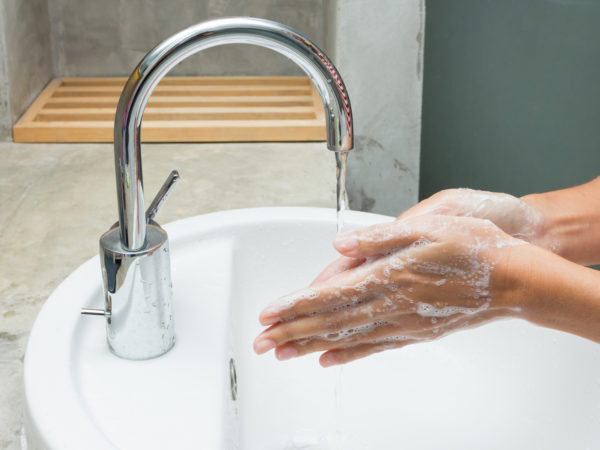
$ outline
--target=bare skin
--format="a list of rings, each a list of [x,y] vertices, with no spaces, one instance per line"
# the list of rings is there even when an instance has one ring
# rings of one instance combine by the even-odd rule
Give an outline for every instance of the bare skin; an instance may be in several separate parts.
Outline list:
[[[280,360],[322,351],[320,362],[324,367],[348,362],[381,351],[439,338],[456,330],[480,325],[500,318],[515,317],[578,335],[600,343],[600,295],[596,287],[600,282],[600,274],[570,261],[582,263],[598,262],[600,235],[592,226],[596,218],[590,210],[589,195],[600,199],[600,182],[596,180],[583,186],[519,199],[505,194],[466,190],[443,191],[411,208],[393,222],[339,235],[333,245],[343,256],[322,272],[309,288],[282,298],[261,313],[260,322],[268,328],[255,339],[254,348],[260,354],[273,349]],[[564,209],[557,206],[556,202],[564,202]]]

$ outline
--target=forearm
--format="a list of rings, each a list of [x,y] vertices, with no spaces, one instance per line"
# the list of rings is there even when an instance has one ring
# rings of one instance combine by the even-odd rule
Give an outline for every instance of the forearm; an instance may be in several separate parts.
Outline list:
[[[563,257],[579,264],[589,265],[600,263],[600,177],[585,184],[571,188],[539,194],[533,194],[523,197],[523,201],[542,213],[544,217],[543,231],[535,243],[544,247]]]
[[[513,259],[517,261],[513,268],[514,285],[518,286],[515,297],[515,303],[521,310],[520,317],[538,325],[571,333],[600,343],[600,272],[571,262],[552,254],[545,250],[531,246],[523,246],[514,250],[516,255]]]

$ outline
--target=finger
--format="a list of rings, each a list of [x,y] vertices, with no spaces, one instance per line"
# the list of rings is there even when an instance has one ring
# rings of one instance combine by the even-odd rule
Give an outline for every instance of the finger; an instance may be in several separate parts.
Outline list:
[[[361,266],[352,270],[348,270],[337,275],[324,282],[282,297],[266,308],[260,313],[259,320],[261,324],[266,326],[281,322],[288,321],[298,317],[335,310],[367,301],[380,295],[385,295],[389,290],[389,284],[385,284],[383,280],[378,278],[370,273],[371,269],[369,266]]]
[[[260,354],[291,341],[295,341],[310,338],[325,336],[325,340],[342,339],[358,333],[364,334],[374,328],[368,326],[391,315],[395,317],[409,314],[409,310],[399,308],[401,307],[389,299],[380,297],[359,305],[351,306],[343,310],[324,313],[312,316],[306,316],[287,322],[277,323],[261,333],[255,340],[254,345],[255,350]],[[397,317],[397,321],[402,320]]]
[[[400,214],[397,218],[397,220],[402,220],[412,216],[421,215],[434,212],[438,215],[438,209],[442,209],[436,203],[438,202],[432,201],[431,197],[418,203],[412,207]]]
[[[275,349],[275,356],[281,361],[288,359],[306,355],[312,353],[347,348],[353,348],[359,345],[368,344],[380,341],[392,341],[396,342],[405,341],[415,341],[421,339],[409,336],[399,335],[398,330],[395,326],[385,324],[380,326],[375,326],[374,332],[357,332],[352,336],[343,340],[335,338],[330,339],[325,337],[312,339],[307,339],[300,341],[289,342]]]
[[[440,221],[439,216],[418,216],[403,220],[398,220],[389,223],[376,225],[360,230],[338,234],[334,241],[334,247],[344,256],[355,258],[364,258],[384,254],[396,249],[408,246],[419,240],[434,240],[432,230],[435,226],[435,223]]]
[[[336,348],[326,351],[320,358],[320,362],[323,367],[328,367],[332,365],[343,364],[377,353],[387,350],[400,348],[413,344],[426,342],[443,337],[451,333],[457,329],[463,328],[464,320],[457,320],[455,318],[452,325],[435,327],[431,329],[416,333],[411,336],[391,336],[346,347]]]
[[[390,323],[384,317],[375,322],[371,321],[360,325],[341,327],[341,331],[333,331],[328,333],[318,334],[296,339],[284,339],[277,343],[276,356],[280,359],[287,359],[311,353],[377,341],[384,339],[397,339],[401,336],[405,339],[430,339],[436,336],[439,330],[443,330],[445,325],[453,322],[457,318],[452,316],[441,318],[424,317],[413,313],[396,315]]]
[[[418,203],[399,215],[397,219],[401,220],[413,216],[429,214],[442,215],[460,215],[457,206],[457,201],[462,197],[460,194],[460,190],[454,189],[449,189],[447,190],[439,191],[428,198]]]
[[[338,259],[326,267],[314,280],[310,285],[311,286],[324,282],[336,275],[350,269],[356,267],[364,262],[366,260],[363,258],[351,258],[343,256]]]
[[[321,355],[320,362],[323,367],[327,367],[338,364],[342,364],[374,354],[385,350],[403,347],[407,345],[439,339],[460,330],[474,328],[482,325],[492,320],[504,317],[510,317],[513,313],[508,310],[501,309],[496,311],[487,310],[477,314],[452,316],[437,326],[421,332],[406,333],[406,336],[398,336],[381,337],[369,343],[363,342],[345,347],[339,348],[334,348]],[[383,336],[385,333],[379,335]]]
[[[322,367],[329,367],[335,365],[344,364],[370,355],[376,353],[391,349],[396,349],[420,342],[419,340],[395,340],[394,339],[371,343],[361,344],[351,347],[331,350],[326,352],[320,356],[319,361]]]

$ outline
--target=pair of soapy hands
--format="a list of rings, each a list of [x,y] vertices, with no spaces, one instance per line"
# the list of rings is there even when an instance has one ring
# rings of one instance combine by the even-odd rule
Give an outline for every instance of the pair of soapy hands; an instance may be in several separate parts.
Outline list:
[[[439,338],[459,329],[476,326],[499,318],[519,316],[522,307],[512,294],[511,262],[519,248],[536,245],[550,247],[544,240],[544,220],[541,213],[523,201],[510,195],[463,189],[454,189],[440,192],[403,213],[393,222],[339,234],[334,241],[335,248],[342,256],[319,274],[310,287],[284,297],[262,311],[259,322],[267,328],[255,339],[254,348],[259,355],[275,348],[275,356],[281,360],[323,351],[319,361],[325,367],[349,362],[381,351]]]

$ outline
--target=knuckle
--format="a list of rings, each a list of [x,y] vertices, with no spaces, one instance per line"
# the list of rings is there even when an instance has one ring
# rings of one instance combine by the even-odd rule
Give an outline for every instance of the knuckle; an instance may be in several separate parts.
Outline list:
[[[279,345],[288,341],[293,340],[296,334],[293,328],[287,325],[283,325],[277,329],[272,336],[274,341]]]
[[[340,317],[331,317],[325,319],[324,326],[323,328],[329,333],[331,333],[339,331],[344,328],[345,321]]]
[[[451,197],[455,195],[457,191],[456,189],[444,189],[432,195],[432,198],[441,199],[445,199],[449,197]]]

